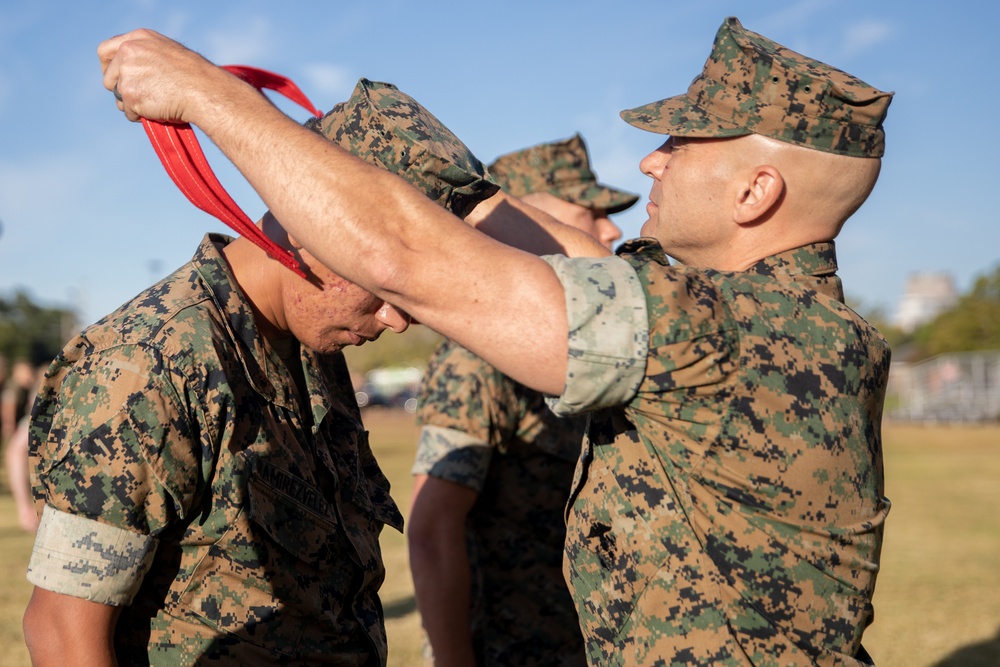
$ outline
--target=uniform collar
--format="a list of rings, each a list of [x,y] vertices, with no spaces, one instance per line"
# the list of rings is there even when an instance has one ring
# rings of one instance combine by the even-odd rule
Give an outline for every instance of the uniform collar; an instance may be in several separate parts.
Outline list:
[[[834,241],[811,244],[788,250],[765,258],[750,268],[747,272],[771,277],[780,280],[784,277],[840,302],[845,300],[841,279],[836,275],[837,263]]]
[[[795,276],[799,275],[819,277],[834,275],[838,269],[834,241],[811,244],[789,250],[764,258],[748,269],[749,272],[772,276],[784,275]]]
[[[251,386],[270,401],[292,410],[298,410],[297,393],[294,381],[278,354],[258,330],[251,307],[236,281],[220,250],[234,240],[230,235],[211,233],[206,234],[192,260],[194,266],[217,308],[223,314],[225,326],[236,343],[237,352]],[[331,408],[330,397],[337,394],[329,379],[321,371],[329,362],[326,356],[299,345],[299,361],[303,368],[308,395],[305,399],[312,412],[314,428],[321,423]],[[353,414],[349,406],[344,405],[341,410],[348,415]]]
[[[192,260],[192,264],[202,280],[212,300],[223,317],[223,324],[235,342],[239,359],[245,370],[245,374],[253,389],[272,402],[290,405],[293,394],[292,383],[280,359],[257,328],[252,309],[243,292],[239,287],[228,263],[223,256],[221,250],[235,239],[225,234],[210,233],[205,235]]]
[[[837,267],[835,245],[833,241],[811,244],[791,249],[763,258],[744,272],[725,272],[708,269],[698,269],[712,274],[725,275],[751,274],[770,277],[779,280],[790,280],[842,302],[844,298],[842,284],[836,273]],[[665,266],[669,265],[669,260],[658,240],[646,236],[623,243],[617,250],[617,254],[642,253]]]

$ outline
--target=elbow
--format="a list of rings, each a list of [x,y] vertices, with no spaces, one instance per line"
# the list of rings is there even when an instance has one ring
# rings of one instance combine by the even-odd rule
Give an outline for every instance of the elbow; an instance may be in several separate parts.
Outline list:
[[[424,512],[418,502],[411,514],[407,531],[407,542],[411,567],[415,575],[440,566],[457,549],[465,549],[465,539],[464,524],[448,520],[446,513]]]

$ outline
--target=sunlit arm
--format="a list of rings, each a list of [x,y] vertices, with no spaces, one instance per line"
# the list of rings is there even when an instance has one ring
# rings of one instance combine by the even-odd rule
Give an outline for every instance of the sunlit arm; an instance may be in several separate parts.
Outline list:
[[[572,226],[562,223],[551,215],[501,191],[493,197],[481,203],[466,217],[465,222],[494,239],[508,245],[537,255],[558,254],[574,257],[598,257],[607,255],[610,251],[592,236]]]
[[[35,587],[23,617],[23,626],[25,641],[34,667],[111,667],[117,665],[113,643],[114,628],[121,608],[97,603]]]
[[[551,394],[562,393],[567,362],[567,324],[563,289],[554,272],[539,258],[486,237],[435,204],[401,178],[363,162],[289,118],[252,87],[169,39],[148,31],[138,31],[106,41],[99,49],[106,88],[119,87],[127,117],[188,121],[198,125],[240,169],[285,229],[333,271],[401,308],[426,325],[455,340],[524,384]]]
[[[467,667],[475,664],[470,624],[471,578],[465,534],[466,518],[477,497],[476,491],[459,484],[425,475],[417,475],[414,479],[414,489],[408,526],[408,537],[410,564],[418,606],[423,624],[434,653],[435,667]]]

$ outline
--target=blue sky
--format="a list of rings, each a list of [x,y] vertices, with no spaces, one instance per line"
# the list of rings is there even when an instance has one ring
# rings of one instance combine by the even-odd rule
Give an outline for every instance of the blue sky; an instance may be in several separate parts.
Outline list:
[[[618,111],[682,92],[703,66],[717,28],[727,14],[782,44],[846,70],[877,87],[897,92],[886,121],[887,153],[877,190],[838,238],[841,272],[849,297],[868,308],[879,306],[892,313],[910,274],[920,271],[949,272],[961,291],[1000,262],[1000,225],[992,193],[998,190],[1000,134],[993,126],[1000,93],[995,31],[1000,4],[981,2],[915,3],[898,1],[811,0],[750,3],[724,0],[607,2],[486,2],[376,0],[367,2],[310,2],[121,0],[93,3],[46,0],[5,0],[0,11],[0,292],[7,296],[19,287],[44,304],[76,307],[85,323],[98,318],[189,259],[204,232],[229,229],[187,202],[165,174],[139,125],[126,122],[102,84],[95,48],[103,39],[136,27],[150,27],[179,40],[220,64],[246,64],[276,71],[294,79],[321,110],[347,98],[359,77],[395,83],[443,120],[486,162],[510,150],[582,133],[601,181],[641,194],[640,204],[615,218],[628,237],[637,235],[650,182],[638,169],[638,161],[663,139],[626,125]],[[237,172],[202,139],[217,176],[252,219],[263,213],[263,205]]]

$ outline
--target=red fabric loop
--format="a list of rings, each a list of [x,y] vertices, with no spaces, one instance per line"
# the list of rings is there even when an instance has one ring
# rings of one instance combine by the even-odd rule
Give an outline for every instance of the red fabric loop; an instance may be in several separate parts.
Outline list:
[[[223,68],[239,77],[259,90],[266,89],[274,90],[302,107],[317,117],[322,117],[322,112],[314,107],[311,102],[295,83],[281,75],[262,69],[239,65],[228,65]]]
[[[300,276],[305,277],[294,256],[265,235],[230,197],[211,169],[190,124],[163,123],[143,118],[142,123],[154,149],[168,174],[180,190],[195,206],[212,215],[266,251],[269,255]],[[318,117],[323,115],[292,81],[275,73],[247,66],[231,65],[222,67],[260,90],[269,89],[278,92]]]

